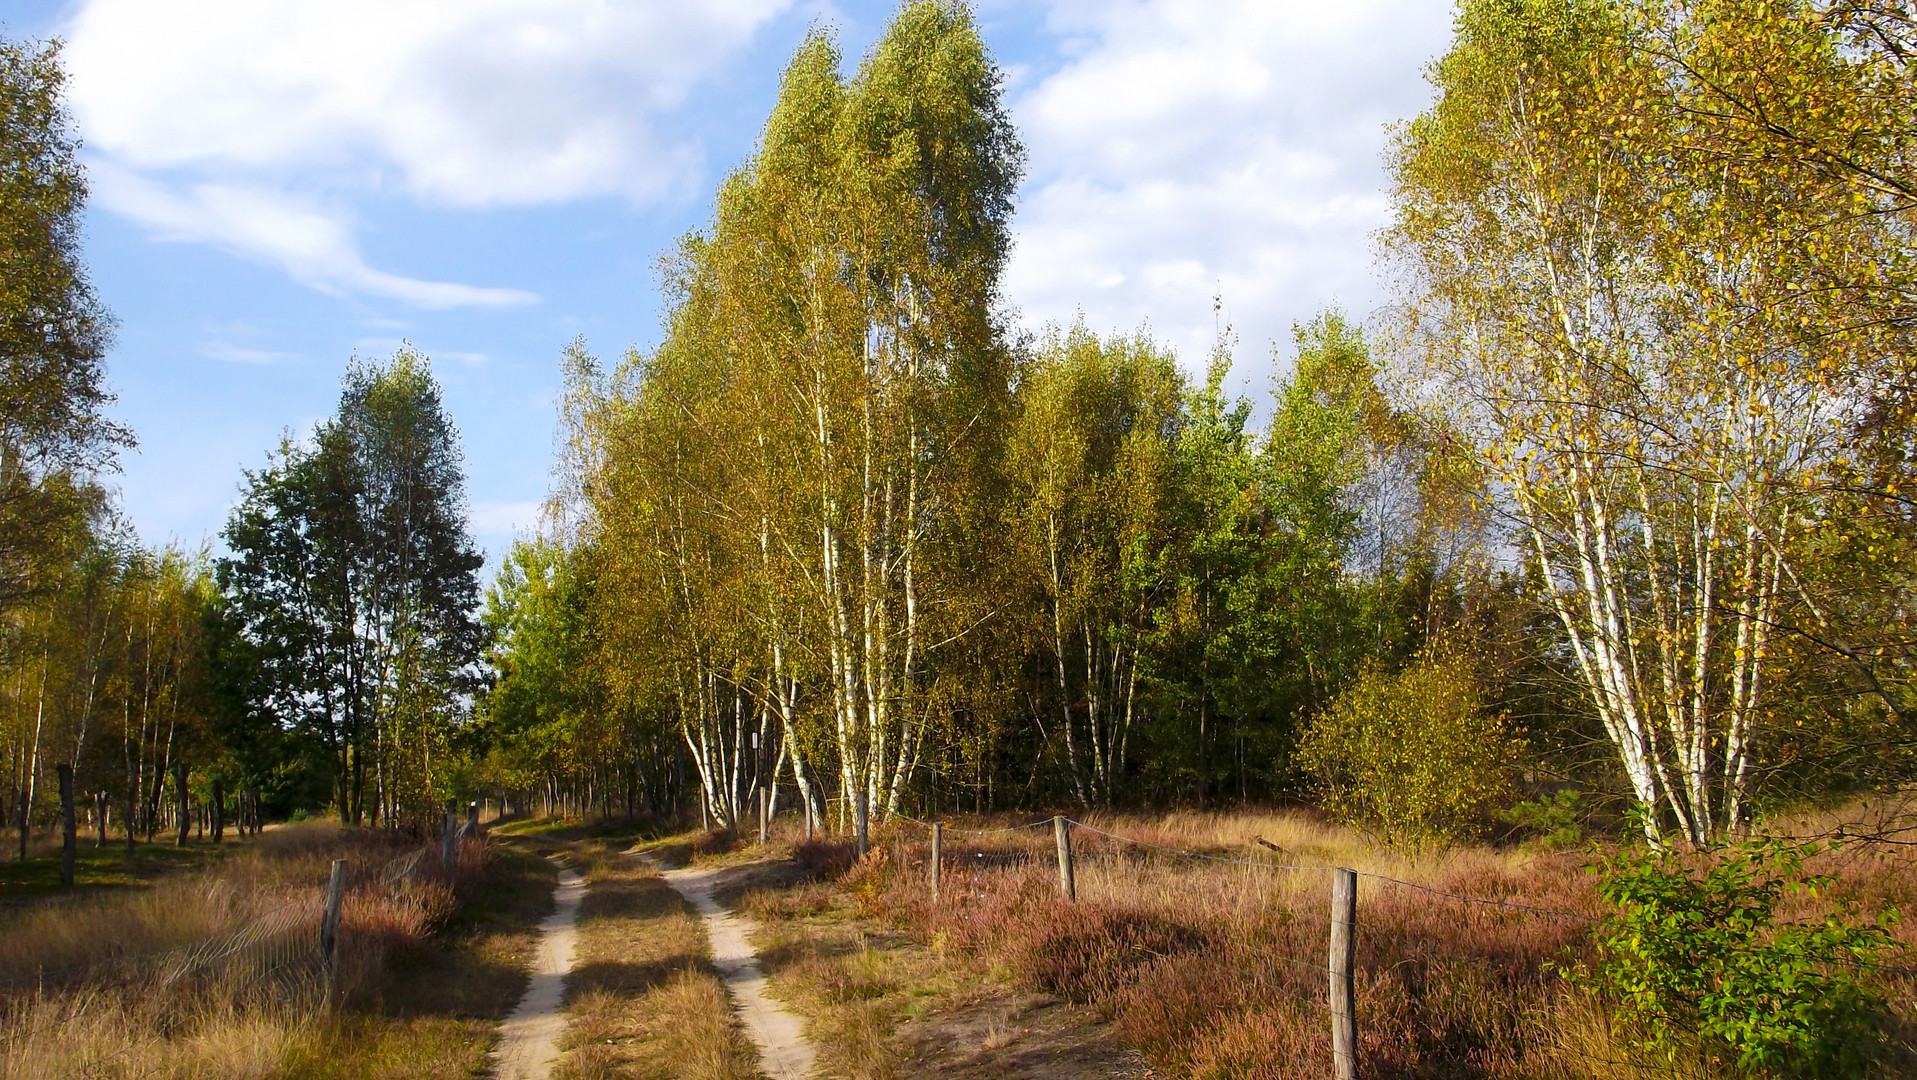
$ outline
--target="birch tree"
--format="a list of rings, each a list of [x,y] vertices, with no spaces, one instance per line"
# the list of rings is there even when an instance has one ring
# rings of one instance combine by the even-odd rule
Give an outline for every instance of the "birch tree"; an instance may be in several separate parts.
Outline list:
[[[1173,455],[1186,387],[1173,358],[1142,335],[1100,340],[1080,326],[1047,339],[1020,381],[1018,414],[1010,435],[1011,476],[1018,489],[1017,517],[1026,566],[1046,609],[1043,636],[1055,685],[1053,703],[1074,791],[1081,804],[1111,805],[1119,794],[1135,720],[1144,704],[1139,689],[1140,659],[1163,597],[1149,587],[1150,571],[1142,564],[1155,556],[1165,529]]]
[[[723,188],[711,238],[698,252],[699,300],[712,308],[703,324],[737,371],[737,415],[753,418],[748,453],[761,470],[734,510],[744,528],[760,530],[774,579],[792,583],[805,601],[806,639],[824,679],[840,790],[892,813],[920,757],[928,703],[928,653],[962,630],[940,617],[954,582],[938,579],[934,552],[969,463],[1001,426],[1009,388],[1009,356],[1000,345],[993,310],[1020,154],[1000,100],[999,79],[966,8],[927,1],[903,8],[850,83],[840,78],[837,51],[823,35],[810,38],[789,66],[758,157]]]
[[[1846,327],[1812,284],[1840,261],[1883,246],[1882,223],[1830,205],[1831,190],[1754,153],[1730,154],[1723,109],[1760,55],[1747,32],[1755,15],[1787,91],[1764,100],[1783,117],[1842,107],[1846,61],[1809,4],[1762,5],[1759,12],[1710,4],[1528,2],[1466,4],[1453,50],[1433,69],[1439,103],[1399,132],[1392,157],[1398,220],[1387,241],[1405,275],[1407,328],[1433,404],[1484,453],[1507,497],[1524,555],[1536,567],[1583,682],[1656,841],[1668,824],[1694,844],[1746,821],[1774,630],[1789,607],[1818,619],[1807,569],[1795,557],[1822,510],[1819,479],[1845,457],[1864,399],[1831,372],[1858,370],[1876,333]]]
[[[77,528],[103,504],[94,478],[114,467],[118,449],[132,445],[131,431],[105,416],[113,398],[105,386],[104,358],[111,336],[111,319],[94,291],[79,255],[80,217],[88,191],[62,97],[65,79],[56,45],[0,39],[0,618],[17,602],[34,596],[56,576]]]

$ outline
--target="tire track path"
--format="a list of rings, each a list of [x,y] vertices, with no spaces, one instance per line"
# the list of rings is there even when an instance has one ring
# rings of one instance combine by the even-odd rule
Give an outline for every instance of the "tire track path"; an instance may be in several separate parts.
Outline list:
[[[812,1073],[817,1051],[804,1033],[801,1019],[766,994],[767,981],[749,938],[758,927],[750,917],[723,908],[712,898],[718,875],[714,870],[667,869],[646,853],[637,856],[658,871],[670,886],[695,907],[704,920],[709,937],[713,963],[736,1006],[747,1032],[759,1049],[761,1071],[774,1080],[804,1080]]]
[[[586,890],[586,878],[570,868],[561,870],[554,894],[555,909],[540,925],[540,942],[528,987],[514,1011],[501,1025],[499,1041],[493,1052],[495,1080],[548,1080],[559,1055],[558,1040],[568,1023],[563,1008],[564,983],[571,969],[577,934],[575,922]]]

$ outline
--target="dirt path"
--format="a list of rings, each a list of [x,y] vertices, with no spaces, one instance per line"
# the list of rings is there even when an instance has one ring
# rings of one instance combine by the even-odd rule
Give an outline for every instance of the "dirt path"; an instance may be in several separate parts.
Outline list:
[[[540,946],[534,962],[531,980],[517,1007],[501,1026],[500,1039],[494,1054],[494,1080],[547,1080],[559,1056],[557,1042],[566,1025],[562,1002],[565,979],[572,966],[578,910],[586,890],[586,880],[574,870],[563,869],[554,893],[556,908],[540,926]]]
[[[724,909],[712,897],[717,875],[710,870],[668,869],[643,852],[639,857],[660,871],[666,882],[695,907],[704,919],[710,941],[712,960],[733,999],[748,1034],[760,1049],[760,1069],[773,1080],[804,1080],[812,1070],[816,1054],[811,1042],[805,1037],[800,1019],[764,993],[767,981],[748,938],[757,928],[751,918]]]

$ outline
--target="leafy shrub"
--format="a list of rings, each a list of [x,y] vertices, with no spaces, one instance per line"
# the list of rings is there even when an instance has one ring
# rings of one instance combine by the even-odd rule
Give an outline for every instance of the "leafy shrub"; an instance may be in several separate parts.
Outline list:
[[[1584,841],[1583,817],[1584,811],[1583,799],[1578,791],[1566,788],[1542,797],[1521,802],[1498,815],[1501,820],[1531,834],[1537,847],[1548,849],[1577,847]]]
[[[1343,821],[1377,832],[1387,843],[1416,847],[1435,839],[1463,839],[1480,831],[1490,814],[1515,800],[1514,772],[1526,749],[1504,716],[1486,711],[1471,667],[1455,656],[1428,653],[1400,674],[1370,669],[1310,725],[1300,745],[1299,762],[1314,774],[1323,805]]]
[[[1600,893],[1617,911],[1598,931],[1596,970],[1580,965],[1566,973],[1595,990],[1614,1007],[1620,1031],[1637,1052],[1671,1063],[1690,1052],[1731,1063],[1743,1073],[1764,1076],[1835,1078],[1863,1075],[1884,1028],[1885,1004],[1859,981],[1860,970],[1890,945],[1894,910],[1873,921],[1862,921],[1848,904],[1818,922],[1777,922],[1776,906],[1792,890],[1818,894],[1832,879],[1802,874],[1802,863],[1817,847],[1766,840],[1708,850],[1701,873],[1672,851],[1620,853],[1604,869]]]

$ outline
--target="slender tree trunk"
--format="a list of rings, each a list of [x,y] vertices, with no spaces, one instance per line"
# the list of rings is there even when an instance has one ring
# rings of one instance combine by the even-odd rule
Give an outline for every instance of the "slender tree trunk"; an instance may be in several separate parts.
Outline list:
[[[34,733],[20,814],[20,859],[26,859],[32,810],[37,798],[37,781],[41,768],[41,749],[45,715],[45,693],[49,667],[49,653],[43,649],[42,669],[37,700]]]
[[[174,761],[173,768],[178,816],[177,826],[176,847],[183,846],[188,838],[190,825],[188,792],[187,787],[187,767],[184,759]]]
[[[59,796],[61,805],[61,831],[62,843],[60,877],[62,888],[72,888],[75,882],[75,867],[77,851],[75,805],[75,796],[73,788],[73,768],[69,763],[61,762],[57,764]]]

